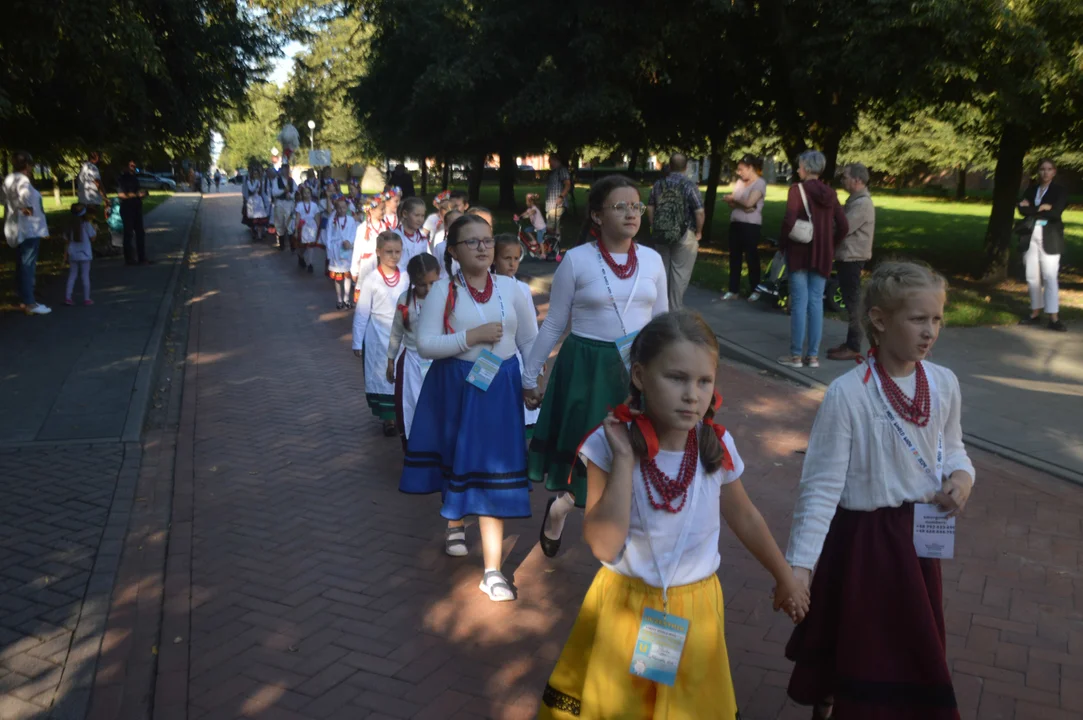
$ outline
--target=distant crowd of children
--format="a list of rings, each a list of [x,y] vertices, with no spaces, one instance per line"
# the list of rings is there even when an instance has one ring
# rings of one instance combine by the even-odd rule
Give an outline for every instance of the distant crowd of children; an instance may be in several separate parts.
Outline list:
[[[865,287],[860,317],[872,349],[864,363],[832,383],[813,425],[787,550],[783,553],[742,485],[747,472],[733,433],[719,423],[719,344],[712,329],[695,312],[669,311],[665,270],[658,252],[635,242],[645,208],[635,183],[615,174],[592,186],[580,243],[565,253],[553,277],[548,312],[540,330],[530,288],[516,277],[524,245],[516,235],[494,235],[492,215],[457,192],[439,194],[430,215],[419,198],[402,199],[396,187],[372,197],[305,180],[289,218],[280,218],[300,267],[312,272],[322,250],[339,309],[353,308],[353,352],[363,360],[366,400],[388,436],[399,436],[405,454],[399,490],[416,494],[440,493],[444,549],[453,558],[469,555],[466,519],[478,517],[483,567],[478,587],[493,602],[516,600],[517,590],[502,572],[504,520],[531,517],[530,482],[552,491],[538,530],[540,549],[550,559],[558,554],[569,515],[582,510],[583,539],[601,564],[542,696],[540,718],[740,718],[725,640],[723,591],[718,579],[721,520],[774,579],[773,604],[796,624],[785,653],[795,664],[788,686],[791,698],[813,708],[813,718],[959,719],[947,658],[939,558],[918,552],[918,508],[933,506],[945,522],[964,509],[975,474],[962,442],[960,386],[953,372],[925,361],[942,328],[945,280],[924,266],[903,262],[881,262]],[[257,235],[277,210],[255,187],[246,195],[245,216]]]

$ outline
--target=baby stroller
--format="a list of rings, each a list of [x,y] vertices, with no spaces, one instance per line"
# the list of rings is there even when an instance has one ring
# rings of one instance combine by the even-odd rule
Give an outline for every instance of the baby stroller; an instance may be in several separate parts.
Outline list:
[[[522,258],[529,258],[545,260],[555,260],[560,254],[559,247],[556,238],[546,233],[544,242],[539,244],[533,227],[527,218],[515,214],[512,219],[517,222],[518,237],[522,250]]]
[[[787,264],[784,253],[780,250],[776,251],[755,291],[761,300],[776,308],[789,311],[789,294]],[[824,299],[824,311],[837,312],[845,310],[845,305],[839,283],[833,272],[825,284]],[[777,246],[777,240],[771,239],[772,244]]]

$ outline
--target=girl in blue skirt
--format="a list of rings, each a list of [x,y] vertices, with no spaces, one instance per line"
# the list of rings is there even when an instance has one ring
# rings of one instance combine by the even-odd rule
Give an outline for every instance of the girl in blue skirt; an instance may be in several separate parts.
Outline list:
[[[455,221],[448,230],[445,269],[449,276],[436,282],[421,312],[417,333],[418,354],[434,361],[427,374],[418,401],[416,417],[425,421],[415,423],[408,439],[400,490],[407,493],[443,493],[442,516],[447,519],[446,552],[457,557],[467,553],[463,520],[468,515],[479,516],[485,571],[479,587],[493,602],[515,600],[515,592],[501,572],[503,519],[530,517],[521,379],[516,350],[527,356],[538,332],[534,312],[513,278],[493,276],[494,242],[491,226],[479,216],[464,216]],[[459,262],[460,270],[452,275],[451,260]]]

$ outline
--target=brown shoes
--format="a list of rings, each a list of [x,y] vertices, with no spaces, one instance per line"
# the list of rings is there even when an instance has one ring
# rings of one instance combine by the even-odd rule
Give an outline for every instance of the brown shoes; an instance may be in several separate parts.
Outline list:
[[[831,360],[842,361],[854,361],[861,356],[861,353],[852,349],[845,344],[827,350],[827,358]]]

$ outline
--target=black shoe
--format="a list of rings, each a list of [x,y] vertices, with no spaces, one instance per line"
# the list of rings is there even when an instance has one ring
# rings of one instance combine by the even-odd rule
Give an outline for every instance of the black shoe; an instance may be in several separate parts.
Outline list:
[[[395,437],[399,434],[396,426],[393,422],[392,424],[385,423],[383,427],[383,433],[385,437]]]
[[[308,265],[307,267],[307,271],[309,274],[313,274],[314,273],[314,269],[312,265]]]
[[[1067,327],[1063,322],[1059,320],[1049,322],[1048,327],[1051,330],[1059,332],[1067,332]]]
[[[336,305],[336,309],[339,310],[343,310],[344,308],[344,303],[340,302],[339,301]]]
[[[548,502],[541,526],[540,535],[540,545],[544,555],[549,558],[555,557],[559,550],[561,543],[561,539],[553,540],[546,536],[544,530],[547,524],[552,504],[559,498],[554,496]]]
[[[1025,326],[1036,326],[1041,324],[1041,319],[1039,315],[1035,317],[1027,317],[1020,321],[1018,325]]]
[[[304,261],[303,257],[299,256],[298,255],[297,261],[298,259],[298,265],[300,269],[305,269],[306,265],[305,261]]]

